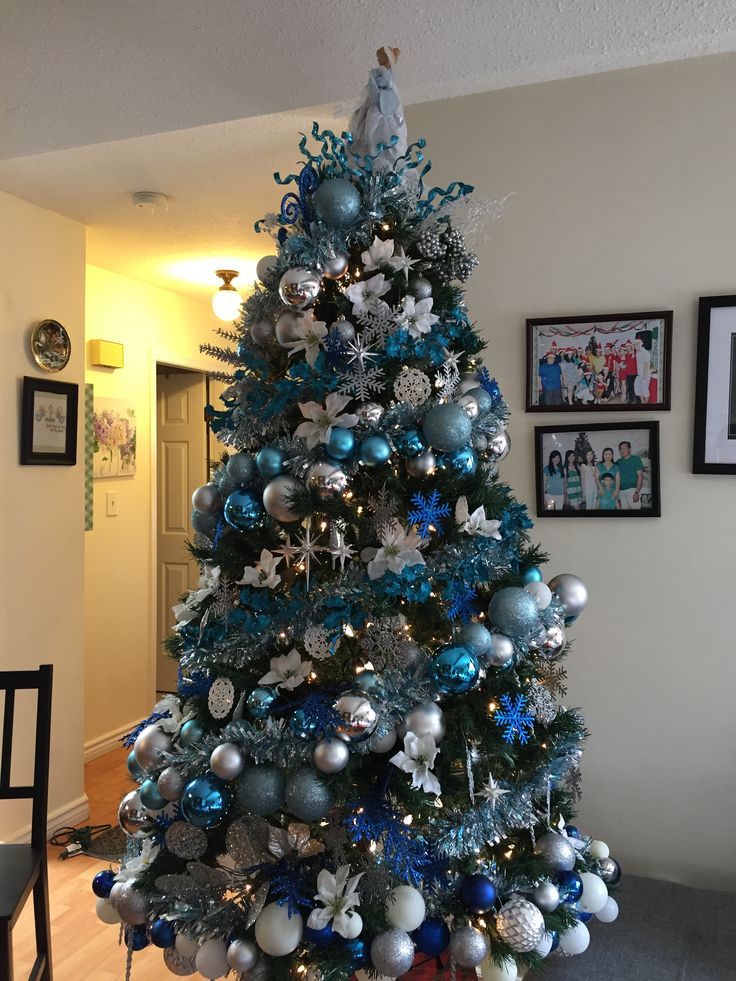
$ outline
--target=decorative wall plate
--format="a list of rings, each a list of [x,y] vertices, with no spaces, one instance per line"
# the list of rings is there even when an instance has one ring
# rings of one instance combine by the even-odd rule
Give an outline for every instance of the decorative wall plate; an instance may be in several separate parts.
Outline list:
[[[41,321],[33,328],[30,341],[32,354],[39,367],[46,371],[53,373],[61,371],[68,364],[71,353],[71,343],[69,335],[63,325],[54,319],[46,319]]]

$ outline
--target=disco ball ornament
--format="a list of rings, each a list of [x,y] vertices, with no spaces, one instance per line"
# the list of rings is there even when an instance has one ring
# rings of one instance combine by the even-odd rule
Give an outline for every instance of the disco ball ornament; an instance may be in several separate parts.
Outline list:
[[[161,765],[165,754],[171,751],[171,737],[156,725],[150,725],[141,731],[134,742],[133,750],[137,763],[145,770],[155,769]]]
[[[277,692],[271,688],[257,687],[249,695],[246,702],[247,708],[250,714],[255,718],[259,719],[266,718],[269,714],[274,703],[277,699]]]
[[[620,881],[622,874],[621,866],[616,860],[609,856],[599,861],[599,866],[600,876],[603,881],[610,885],[615,885]]]
[[[253,343],[260,347],[265,347],[274,339],[275,333],[274,324],[269,320],[261,320],[253,322],[249,329],[250,336]]]
[[[474,475],[477,470],[478,462],[477,455],[472,447],[468,446],[454,452],[442,454],[438,458],[438,465],[443,469],[448,469],[453,471],[462,477],[468,477]]]
[[[332,807],[333,799],[331,791],[315,770],[310,767],[304,767],[291,774],[286,782],[285,806],[288,811],[300,820],[309,823],[318,821],[325,817]]]
[[[246,972],[255,966],[259,958],[259,953],[258,948],[255,944],[248,940],[242,939],[236,939],[229,944],[227,955],[228,964],[234,971]]]
[[[391,454],[391,447],[387,440],[382,436],[378,435],[373,435],[368,437],[362,441],[359,452],[360,462],[371,468],[377,468],[386,464],[390,458]]]
[[[431,476],[435,472],[437,465],[437,460],[435,454],[429,450],[421,453],[417,456],[406,460],[405,464],[407,472],[412,476],[417,477],[424,477]]]
[[[511,440],[508,432],[503,431],[493,436],[489,441],[487,449],[489,454],[497,464],[504,461],[509,454],[511,449]]]
[[[528,584],[534,582],[543,582],[543,574],[541,569],[535,566],[531,566],[524,571],[521,577],[524,584]]]
[[[559,624],[554,624],[545,630],[544,635],[539,646],[540,653],[545,657],[551,659],[557,657],[563,650],[566,644],[566,634],[563,626]]]
[[[244,486],[250,483],[256,475],[256,466],[254,457],[250,453],[244,452],[239,452],[230,457],[226,465],[226,473],[232,480],[236,484]]]
[[[574,621],[588,604],[589,596],[587,588],[581,579],[571,574],[561,574],[554,577],[549,581],[548,585],[561,604],[564,612],[566,623],[570,623]]]
[[[480,411],[478,403],[475,397],[469,394],[459,395],[456,401],[457,405],[461,406],[466,413],[471,422],[475,420],[479,417]]]
[[[343,771],[348,764],[350,757],[350,752],[345,742],[341,739],[326,738],[319,741],[316,745],[313,752],[313,761],[316,769],[325,774],[333,774]]]
[[[329,461],[319,461],[312,464],[307,471],[305,481],[307,487],[320,503],[330,503],[341,499],[349,487],[350,481],[345,471],[335,464]],[[333,432],[337,431],[338,427],[333,427]]]
[[[491,633],[483,624],[476,622],[468,622],[461,627],[457,636],[458,643],[468,649],[478,658],[482,660],[491,650],[493,641]]]
[[[281,474],[284,468],[285,454],[280,448],[268,445],[262,448],[257,454],[255,460],[258,473],[263,477],[267,479],[271,479]]]
[[[391,890],[386,902],[386,918],[389,925],[409,933],[417,929],[425,919],[426,909],[424,898],[419,890],[409,885],[400,885]]]
[[[553,832],[548,832],[537,839],[534,853],[550,864],[555,871],[562,872],[574,869],[576,856],[576,850],[566,836]]]
[[[558,907],[561,901],[560,893],[558,888],[552,881],[544,881],[535,888],[532,894],[532,902],[544,913],[551,913]]]
[[[97,897],[107,899],[115,882],[115,873],[110,869],[99,872],[95,875],[92,882],[92,890]]]
[[[490,623],[504,634],[513,637],[526,637],[539,626],[538,610],[535,600],[525,589],[517,587],[505,587],[494,594],[489,604],[488,615]]]
[[[256,277],[265,285],[270,278],[274,268],[278,261],[278,257],[274,255],[266,255],[259,260],[256,266]]]
[[[303,311],[312,306],[316,301],[322,285],[322,279],[319,273],[304,267],[298,267],[287,270],[280,279],[278,290],[280,298],[285,305],[293,310]]]
[[[457,965],[464,968],[474,968],[481,964],[488,955],[489,951],[489,944],[486,935],[480,930],[471,926],[464,926],[452,932],[449,946],[450,955]]]
[[[342,461],[348,459],[354,454],[356,446],[356,437],[352,430],[337,426],[333,426],[331,432],[326,448],[328,455],[334,459]]]
[[[331,280],[336,280],[343,276],[347,270],[349,261],[349,256],[342,254],[330,257],[323,264],[322,270],[324,277]]]
[[[468,390],[465,394],[474,398],[478,406],[480,416],[486,414],[493,407],[493,401],[490,395],[481,387],[476,387]]]
[[[434,449],[444,452],[453,452],[461,449],[470,442],[472,429],[471,422],[463,408],[453,403],[443,403],[430,408],[424,417],[422,425],[423,433],[428,442]]]
[[[473,688],[479,677],[479,663],[477,657],[468,649],[460,645],[451,645],[439,650],[432,660],[430,668],[432,676],[440,691],[446,694],[460,694],[468,691]]]
[[[181,800],[181,811],[184,818],[196,827],[204,829],[213,828],[220,824],[227,814],[232,801],[232,793],[225,782],[210,771],[186,783]]]
[[[219,510],[222,506],[222,503],[217,485],[209,483],[198,488],[192,493],[192,506],[194,509],[204,513],[208,513]]]
[[[265,906],[255,922],[255,937],[259,948],[266,954],[276,957],[286,956],[294,951],[301,941],[303,934],[303,920],[300,913],[294,912],[290,916],[288,904],[280,905],[275,902]]]
[[[204,941],[199,948],[195,958],[195,965],[200,974],[206,979],[216,979],[224,977],[229,971],[227,956],[228,946],[224,940],[217,938],[211,938]]]
[[[154,828],[155,822],[142,802],[138,790],[134,790],[124,796],[119,806],[118,815],[118,821],[122,830],[130,837],[143,837]]]
[[[291,311],[287,310],[280,314],[275,325],[275,337],[278,344],[283,347],[287,347],[300,339],[298,328],[302,318],[298,315]]]
[[[162,918],[157,918],[151,924],[149,928],[149,933],[151,941],[155,946],[164,949],[169,948],[174,946],[176,934],[172,923]]]
[[[375,730],[378,720],[377,710],[371,701],[363,691],[346,692],[338,698],[334,704],[334,710],[340,717],[340,723],[336,726],[336,731],[340,738],[348,742],[361,742],[367,739]]]
[[[359,421],[364,424],[373,427],[377,426],[383,417],[385,410],[379,403],[373,402],[363,402],[356,408],[355,413],[358,417]]]
[[[346,228],[353,224],[359,213],[361,206],[361,197],[359,191],[353,183],[345,178],[329,178],[322,181],[314,193],[311,204],[317,218],[325,224],[335,228]]]
[[[401,727],[401,737],[407,732],[412,732],[419,737],[429,734],[434,738],[435,744],[439,744],[446,734],[446,725],[443,711],[437,703],[429,701],[416,706],[406,717]]]
[[[430,281],[423,277],[413,277],[409,283],[409,293],[419,300],[428,299],[432,294],[432,285]]]
[[[134,750],[131,750],[126,761],[126,767],[132,779],[140,783],[144,780],[146,775],[145,770],[141,767],[136,758]]]
[[[416,429],[411,429],[392,435],[394,445],[401,456],[408,458],[414,458],[426,450],[426,442],[421,432]]]
[[[533,950],[545,935],[545,927],[544,918],[541,912],[533,903],[523,899],[514,899],[502,906],[496,917],[496,929],[500,937],[514,950],[520,953],[526,953]]]
[[[240,813],[247,813],[262,817],[273,814],[284,806],[286,787],[286,778],[283,771],[270,764],[253,764],[245,767],[238,778],[235,791],[235,808]]]
[[[175,767],[166,767],[159,775],[157,782],[158,790],[168,801],[174,801],[180,798],[186,782],[182,774]]]
[[[156,811],[160,810],[166,806],[168,802],[158,789],[157,781],[149,778],[142,783],[138,791],[142,805],[148,809]]]
[[[254,492],[244,489],[235,489],[227,498],[224,508],[224,519],[233,528],[239,531],[247,531],[261,526],[264,518],[264,509],[260,499]]]
[[[227,742],[219,745],[212,752],[210,759],[210,767],[216,776],[224,780],[230,780],[240,775],[245,765],[240,747],[233,743]]]
[[[496,888],[490,878],[481,874],[466,875],[461,881],[460,888],[461,898],[470,912],[477,914],[481,914],[490,910],[496,902],[497,896]]]
[[[395,978],[406,973],[412,966],[415,954],[414,944],[410,936],[403,930],[393,928],[375,936],[370,946],[370,960],[373,967],[377,972],[390,978]]]
[[[263,505],[266,511],[270,516],[283,523],[290,523],[298,520],[301,516],[299,512],[294,509],[293,498],[303,492],[305,484],[290,475],[281,475],[270,481],[266,486],[263,493]]]
[[[113,906],[122,922],[131,925],[142,924],[146,922],[148,909],[148,898],[136,889],[131,881],[116,882],[111,891],[108,902]]]
[[[424,921],[415,932],[414,939],[419,951],[429,956],[438,956],[446,950],[450,942],[450,931],[445,922],[441,918],[432,917]]]
[[[204,731],[200,723],[195,719],[191,719],[183,724],[179,733],[179,742],[184,748],[189,748],[199,743],[204,736]]]
[[[556,877],[555,881],[560,899],[560,901],[570,904],[578,903],[582,894],[583,886],[582,880],[579,874],[573,870],[568,870],[560,872]]]

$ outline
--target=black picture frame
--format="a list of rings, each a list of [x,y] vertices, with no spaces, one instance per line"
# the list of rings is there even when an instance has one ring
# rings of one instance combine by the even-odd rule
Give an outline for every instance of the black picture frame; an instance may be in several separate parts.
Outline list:
[[[526,370],[526,411],[572,413],[593,412],[650,411],[665,411],[670,409],[671,399],[671,382],[673,311],[652,311],[646,312],[580,315],[561,317],[535,317],[526,320],[527,343]],[[537,385],[539,344],[538,339],[543,327],[561,328],[560,340],[582,338],[590,331],[576,335],[574,327],[585,325],[592,328],[594,333],[596,325],[602,325],[599,334],[606,337],[606,324],[620,325],[619,333],[647,337],[652,344],[652,335],[656,330],[659,343],[656,361],[657,377],[661,382],[658,400],[644,403],[637,401],[575,401],[572,405],[564,400],[557,404],[540,404]],[[636,399],[640,398],[633,390],[634,378],[630,376],[630,386],[626,390],[626,397]],[[608,337],[617,332],[615,326],[608,327]],[[655,328],[644,325],[658,322],[662,325]]]
[[[692,471],[696,474],[736,475],[736,294],[700,297],[699,301]],[[713,316],[715,310],[723,311],[714,330]],[[732,308],[734,314],[730,317],[723,308]],[[721,395],[718,405],[714,404],[717,395]],[[712,388],[721,388],[718,394]],[[725,463],[720,456],[726,456]]]
[[[20,439],[20,465],[52,465],[71,466],[76,465],[78,412],[78,385],[26,376],[22,385]],[[45,406],[42,401],[47,395],[48,400]]]
[[[616,422],[567,424],[535,427],[535,476],[537,516],[548,518],[588,518],[611,519],[661,517],[659,433],[659,421],[621,421]],[[563,505],[557,509],[556,500],[549,501],[555,495],[545,495],[543,469],[547,465],[551,443],[545,444],[545,436],[557,436],[563,434],[577,434],[577,436],[610,432],[610,439],[595,439],[595,445],[608,443],[613,447],[617,447],[621,437],[644,430],[649,434],[647,444],[649,464],[644,490],[648,503],[639,509],[599,509],[597,500],[595,508],[589,509],[584,499],[581,503],[586,505],[576,509]],[[560,447],[551,452],[559,452],[564,461],[564,453],[576,448],[577,440],[555,440]],[[574,444],[565,449],[567,443]],[[584,482],[581,487],[584,496]]]

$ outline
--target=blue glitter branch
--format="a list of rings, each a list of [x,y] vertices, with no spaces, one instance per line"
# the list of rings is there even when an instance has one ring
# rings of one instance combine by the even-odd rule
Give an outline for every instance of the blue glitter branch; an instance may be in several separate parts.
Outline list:
[[[164,719],[171,718],[171,714],[168,710],[162,713],[154,712],[147,718],[143,720],[129,733],[121,740],[123,747],[128,748],[132,747],[140,733],[146,728]]]

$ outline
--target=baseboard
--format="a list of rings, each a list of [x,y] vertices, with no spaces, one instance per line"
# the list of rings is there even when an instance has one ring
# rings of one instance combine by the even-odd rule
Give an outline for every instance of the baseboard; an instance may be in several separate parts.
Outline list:
[[[121,748],[121,742],[122,738],[132,731],[138,725],[140,720],[136,720],[114,730],[88,741],[84,745],[84,762],[85,764],[116,749]]]
[[[87,796],[84,794],[74,800],[63,805],[48,813],[47,826],[47,836],[51,837],[59,828],[78,825],[86,821],[89,815],[89,804]],[[4,843],[13,844],[29,841],[30,836],[30,823],[17,832],[7,837]]]

